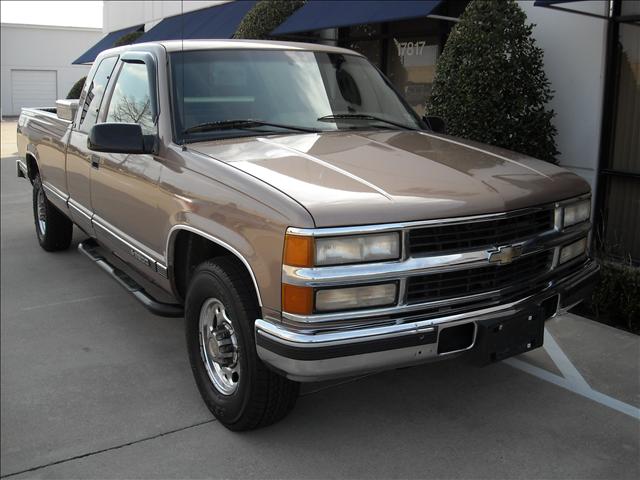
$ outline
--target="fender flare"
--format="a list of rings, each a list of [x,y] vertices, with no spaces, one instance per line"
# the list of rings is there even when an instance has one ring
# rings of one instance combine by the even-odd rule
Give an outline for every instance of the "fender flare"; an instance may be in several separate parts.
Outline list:
[[[241,261],[247,270],[253,282],[259,306],[262,307],[263,305],[257,280],[254,272],[250,264],[246,258],[232,246],[220,239],[199,229],[183,224],[178,224],[171,227],[168,236],[166,245],[167,265],[168,277],[171,284],[171,288],[175,292],[176,288],[173,271],[174,245],[178,233],[182,230],[197,234],[232,253],[237,259]]]
[[[30,166],[29,158],[33,159],[33,160],[39,172],[40,170],[39,163],[37,155],[35,146],[32,144],[28,144],[26,149],[25,156],[25,161],[27,169],[27,176],[31,182],[33,181],[34,175]]]

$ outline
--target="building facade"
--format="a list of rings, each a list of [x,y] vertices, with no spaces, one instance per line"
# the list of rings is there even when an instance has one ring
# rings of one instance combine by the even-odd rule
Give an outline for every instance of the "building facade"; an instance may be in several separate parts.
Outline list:
[[[103,5],[103,32],[106,33],[123,29],[135,25],[145,24],[145,31],[149,30],[165,18],[221,4],[227,3],[229,0],[188,0],[184,1],[176,0],[132,0],[116,1],[106,0]]]
[[[597,240],[616,256],[640,263],[640,190],[640,2],[621,0],[587,0],[567,2],[560,0],[519,0],[519,4],[535,27],[532,35],[544,51],[546,72],[555,93],[550,106],[555,112],[560,165],[584,177],[592,185]],[[304,6],[271,33],[276,38],[336,44],[360,51],[385,73],[418,113],[423,114],[425,101],[430,93],[438,58],[449,34],[469,0],[423,0],[419,2],[372,2],[365,8],[366,2],[309,0]],[[200,1],[104,1],[104,33],[141,24],[147,32],[168,17],[216,6],[222,7],[233,2]],[[379,21],[358,21],[357,18],[373,18],[378,15]]]
[[[73,60],[102,36],[102,29],[15,24],[1,23],[0,30],[1,63],[0,67],[1,97],[2,116],[18,116],[22,107],[54,106],[56,99],[65,97],[75,82],[88,73],[89,67],[84,65],[71,65]]]

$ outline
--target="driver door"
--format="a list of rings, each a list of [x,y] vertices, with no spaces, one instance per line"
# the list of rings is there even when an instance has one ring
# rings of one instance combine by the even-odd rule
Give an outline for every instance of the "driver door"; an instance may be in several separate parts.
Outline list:
[[[163,248],[160,227],[164,224],[158,206],[159,193],[158,186],[162,165],[152,154],[97,153],[99,160],[92,171],[91,182],[91,200],[94,211],[93,223],[96,235],[99,241],[109,247],[121,258],[145,273],[155,272],[155,262],[162,259],[161,254]],[[157,96],[155,76],[156,72],[154,57],[148,53],[131,54],[127,53],[122,56],[116,69],[116,77],[111,87],[101,120],[107,122],[140,124],[147,142],[157,142]]]

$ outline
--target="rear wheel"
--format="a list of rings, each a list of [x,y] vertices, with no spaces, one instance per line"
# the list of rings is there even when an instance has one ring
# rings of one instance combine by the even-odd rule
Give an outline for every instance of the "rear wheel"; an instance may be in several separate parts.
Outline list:
[[[294,407],[299,391],[299,385],[269,370],[258,357],[255,347],[254,332],[254,321],[261,315],[251,281],[242,265],[233,258],[221,257],[203,263],[195,270],[187,292],[185,309],[186,337],[190,362],[196,383],[203,399],[210,410],[219,421],[231,430],[250,430],[271,424],[281,419]]]
[[[68,249],[72,240],[73,226],[72,222],[47,199],[41,180],[40,175],[36,174],[33,184],[33,210],[35,226],[38,241],[41,247],[47,251],[56,251]]]

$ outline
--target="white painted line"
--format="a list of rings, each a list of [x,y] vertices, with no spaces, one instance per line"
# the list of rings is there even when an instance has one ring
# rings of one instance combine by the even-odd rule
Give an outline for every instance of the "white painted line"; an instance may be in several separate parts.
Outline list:
[[[640,409],[594,390],[589,387],[580,387],[564,378],[516,358],[504,360],[506,364],[561,387],[578,394],[603,405],[639,420],[640,420]]]
[[[560,371],[563,377],[577,385],[580,385],[587,388],[591,388],[586,381],[559,346],[553,337],[549,332],[547,328],[544,329],[544,342],[543,346],[553,361]]]
[[[545,327],[544,336],[544,347],[547,352],[558,368],[563,376],[560,376],[526,362],[517,358],[511,358],[503,361],[508,365],[580,395],[638,420],[640,420],[640,408],[631,405],[604,394],[593,389],[586,381],[559,346]]]

